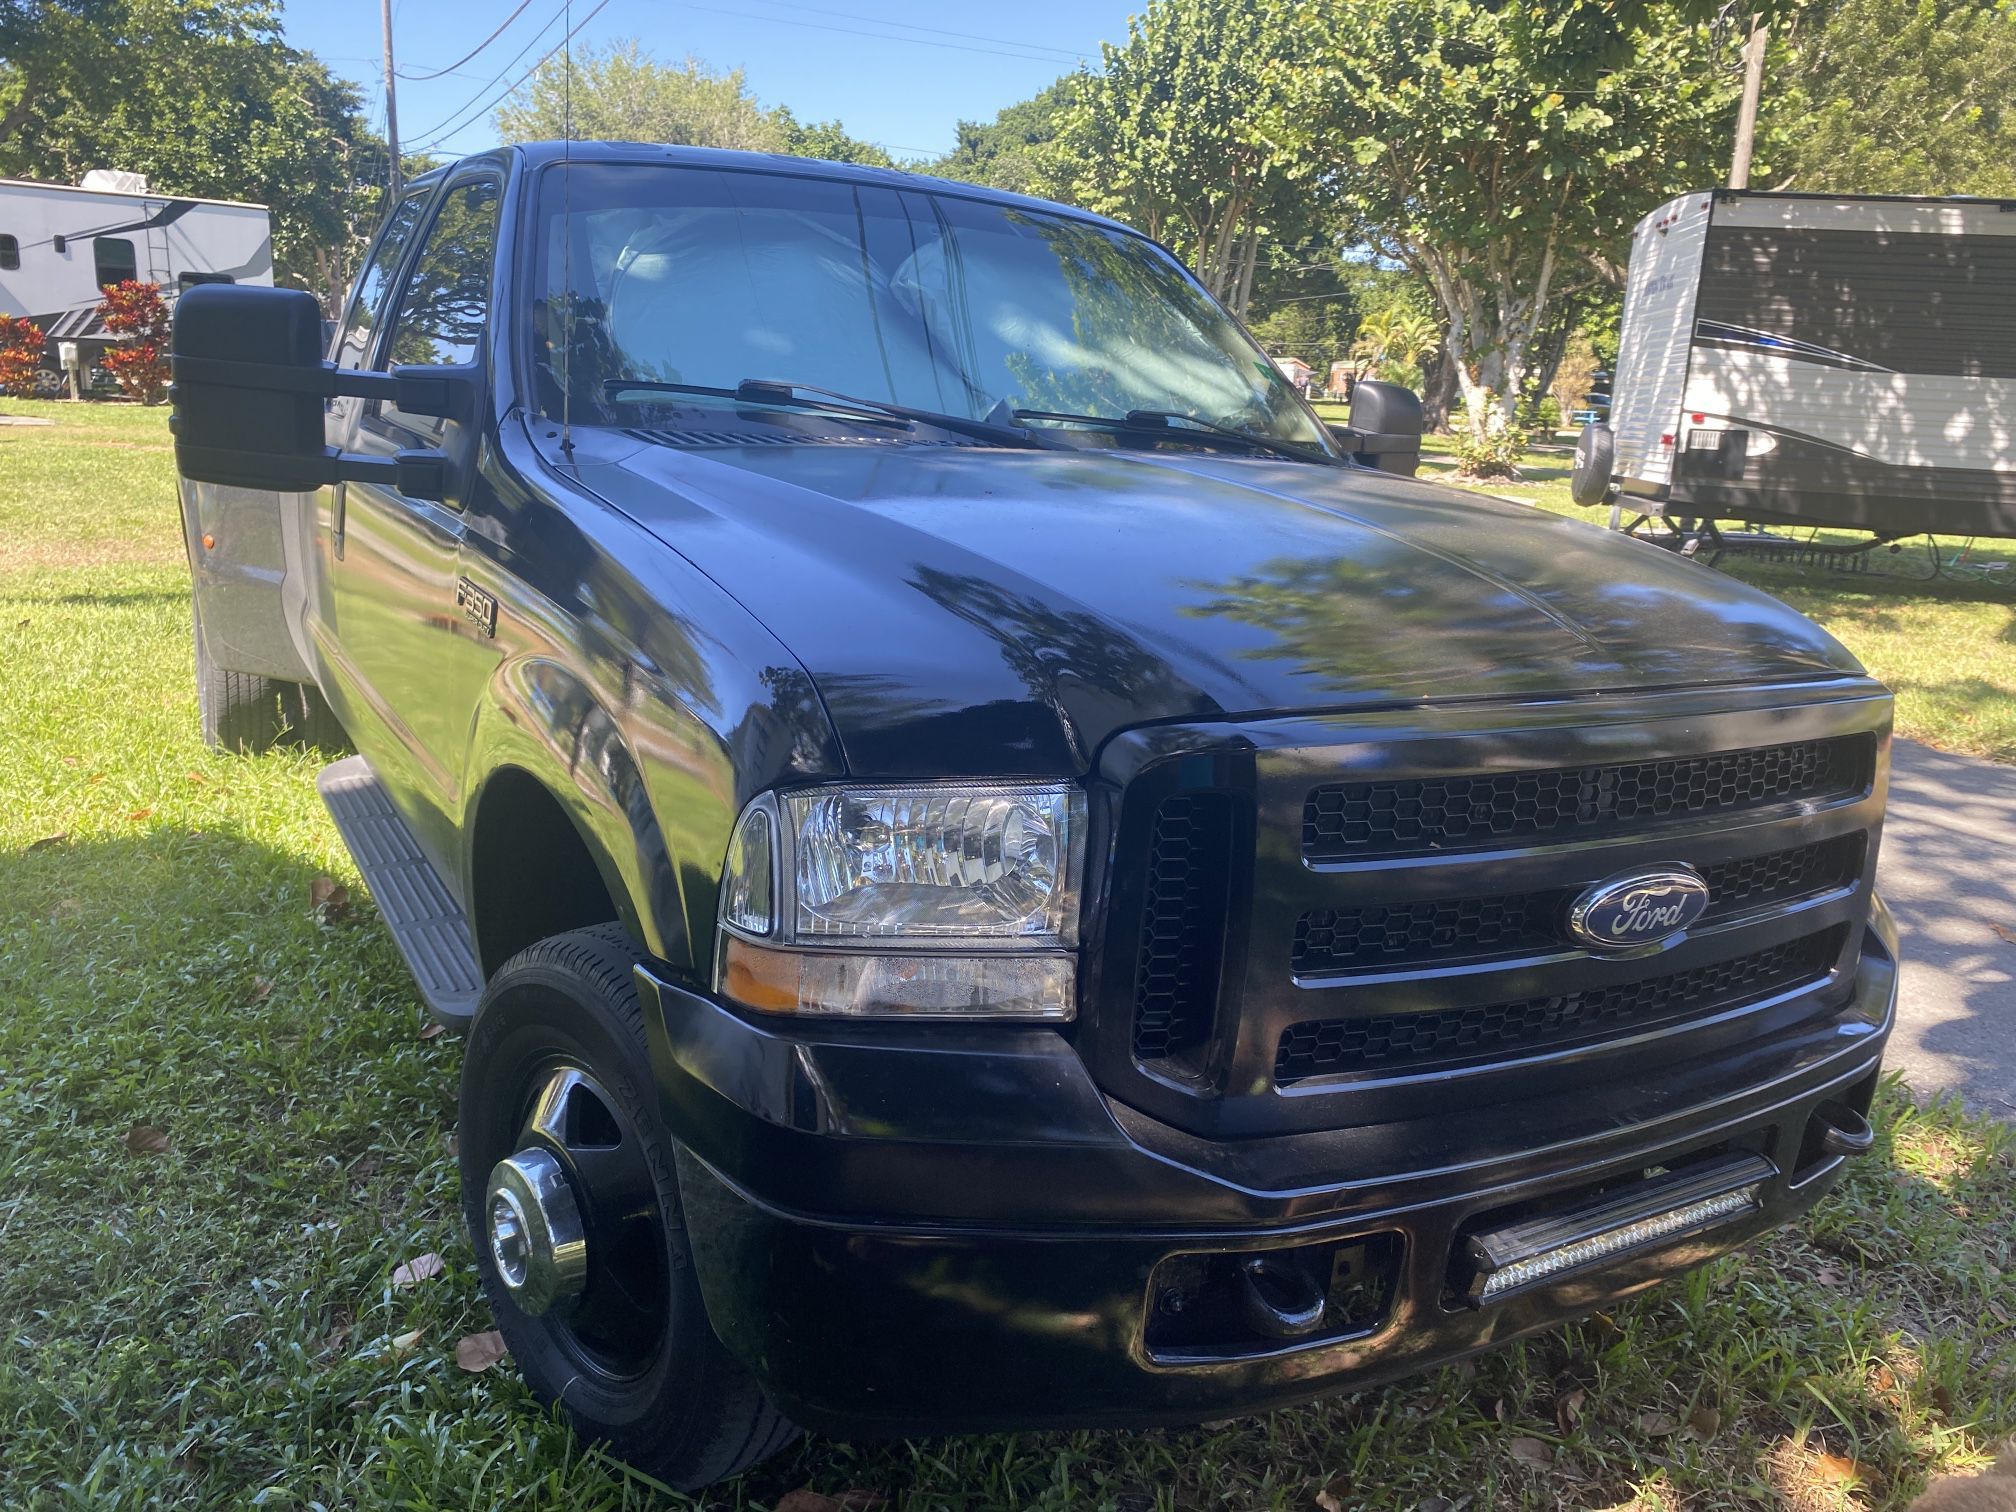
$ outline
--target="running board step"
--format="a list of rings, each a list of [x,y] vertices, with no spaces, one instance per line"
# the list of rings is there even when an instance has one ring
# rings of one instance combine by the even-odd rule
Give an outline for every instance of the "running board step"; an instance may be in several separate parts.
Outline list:
[[[375,774],[362,756],[352,756],[326,767],[317,776],[317,787],[411,972],[430,1013],[453,1029],[467,1028],[484,985],[466,916],[421,850]]]

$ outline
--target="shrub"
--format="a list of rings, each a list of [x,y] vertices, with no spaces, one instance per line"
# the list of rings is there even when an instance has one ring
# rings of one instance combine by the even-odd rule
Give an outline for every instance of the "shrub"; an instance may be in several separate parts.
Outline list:
[[[37,374],[42,365],[46,342],[45,333],[36,323],[25,317],[0,314],[0,394],[15,396],[32,396],[36,391]]]
[[[104,299],[98,310],[108,330],[120,339],[119,345],[105,352],[104,364],[127,395],[149,405],[161,403],[170,376],[169,353],[169,314],[157,283],[128,280],[103,287]]]
[[[1515,479],[1520,476],[1517,465],[1526,448],[1528,437],[1525,427],[1515,421],[1509,422],[1501,415],[1488,388],[1479,394],[1481,411],[1473,413],[1467,404],[1453,417],[1454,447],[1460,476],[1482,479]]]

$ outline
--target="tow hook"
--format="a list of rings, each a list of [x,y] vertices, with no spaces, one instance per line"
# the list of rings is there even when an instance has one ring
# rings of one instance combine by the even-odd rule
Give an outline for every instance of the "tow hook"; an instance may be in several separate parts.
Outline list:
[[[1307,1272],[1288,1258],[1263,1254],[1248,1257],[1240,1267],[1242,1316],[1251,1329],[1262,1336],[1284,1340],[1303,1338],[1315,1332],[1322,1324],[1326,1302],[1324,1292]]]

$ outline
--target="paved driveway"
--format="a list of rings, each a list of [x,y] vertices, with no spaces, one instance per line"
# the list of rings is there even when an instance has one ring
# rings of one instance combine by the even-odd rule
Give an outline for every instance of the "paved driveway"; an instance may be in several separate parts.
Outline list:
[[[2016,768],[1947,754],[1902,739],[1894,743],[1890,804],[1879,868],[1879,886],[1902,926],[1904,959],[1899,1022],[1886,1059],[1920,1095],[1953,1089],[1978,1108],[2016,1119]]]

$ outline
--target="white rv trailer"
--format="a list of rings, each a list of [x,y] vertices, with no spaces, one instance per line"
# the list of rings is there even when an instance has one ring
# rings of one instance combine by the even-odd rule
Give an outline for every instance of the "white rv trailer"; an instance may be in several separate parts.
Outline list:
[[[151,193],[138,175],[93,171],[80,187],[0,178],[0,313],[31,317],[48,337],[52,367],[57,343],[75,340],[92,356],[111,341],[96,313],[103,285],[129,279],[158,283],[171,302],[182,289],[201,282],[273,283],[273,262],[268,211],[262,205]]]
[[[1589,427],[1577,452],[1575,498],[1585,505],[1618,498],[1648,515],[1864,529],[1886,539],[1913,535],[2016,536],[2016,202],[1717,190],[1686,194],[1653,210],[1634,229],[1610,424]]]

